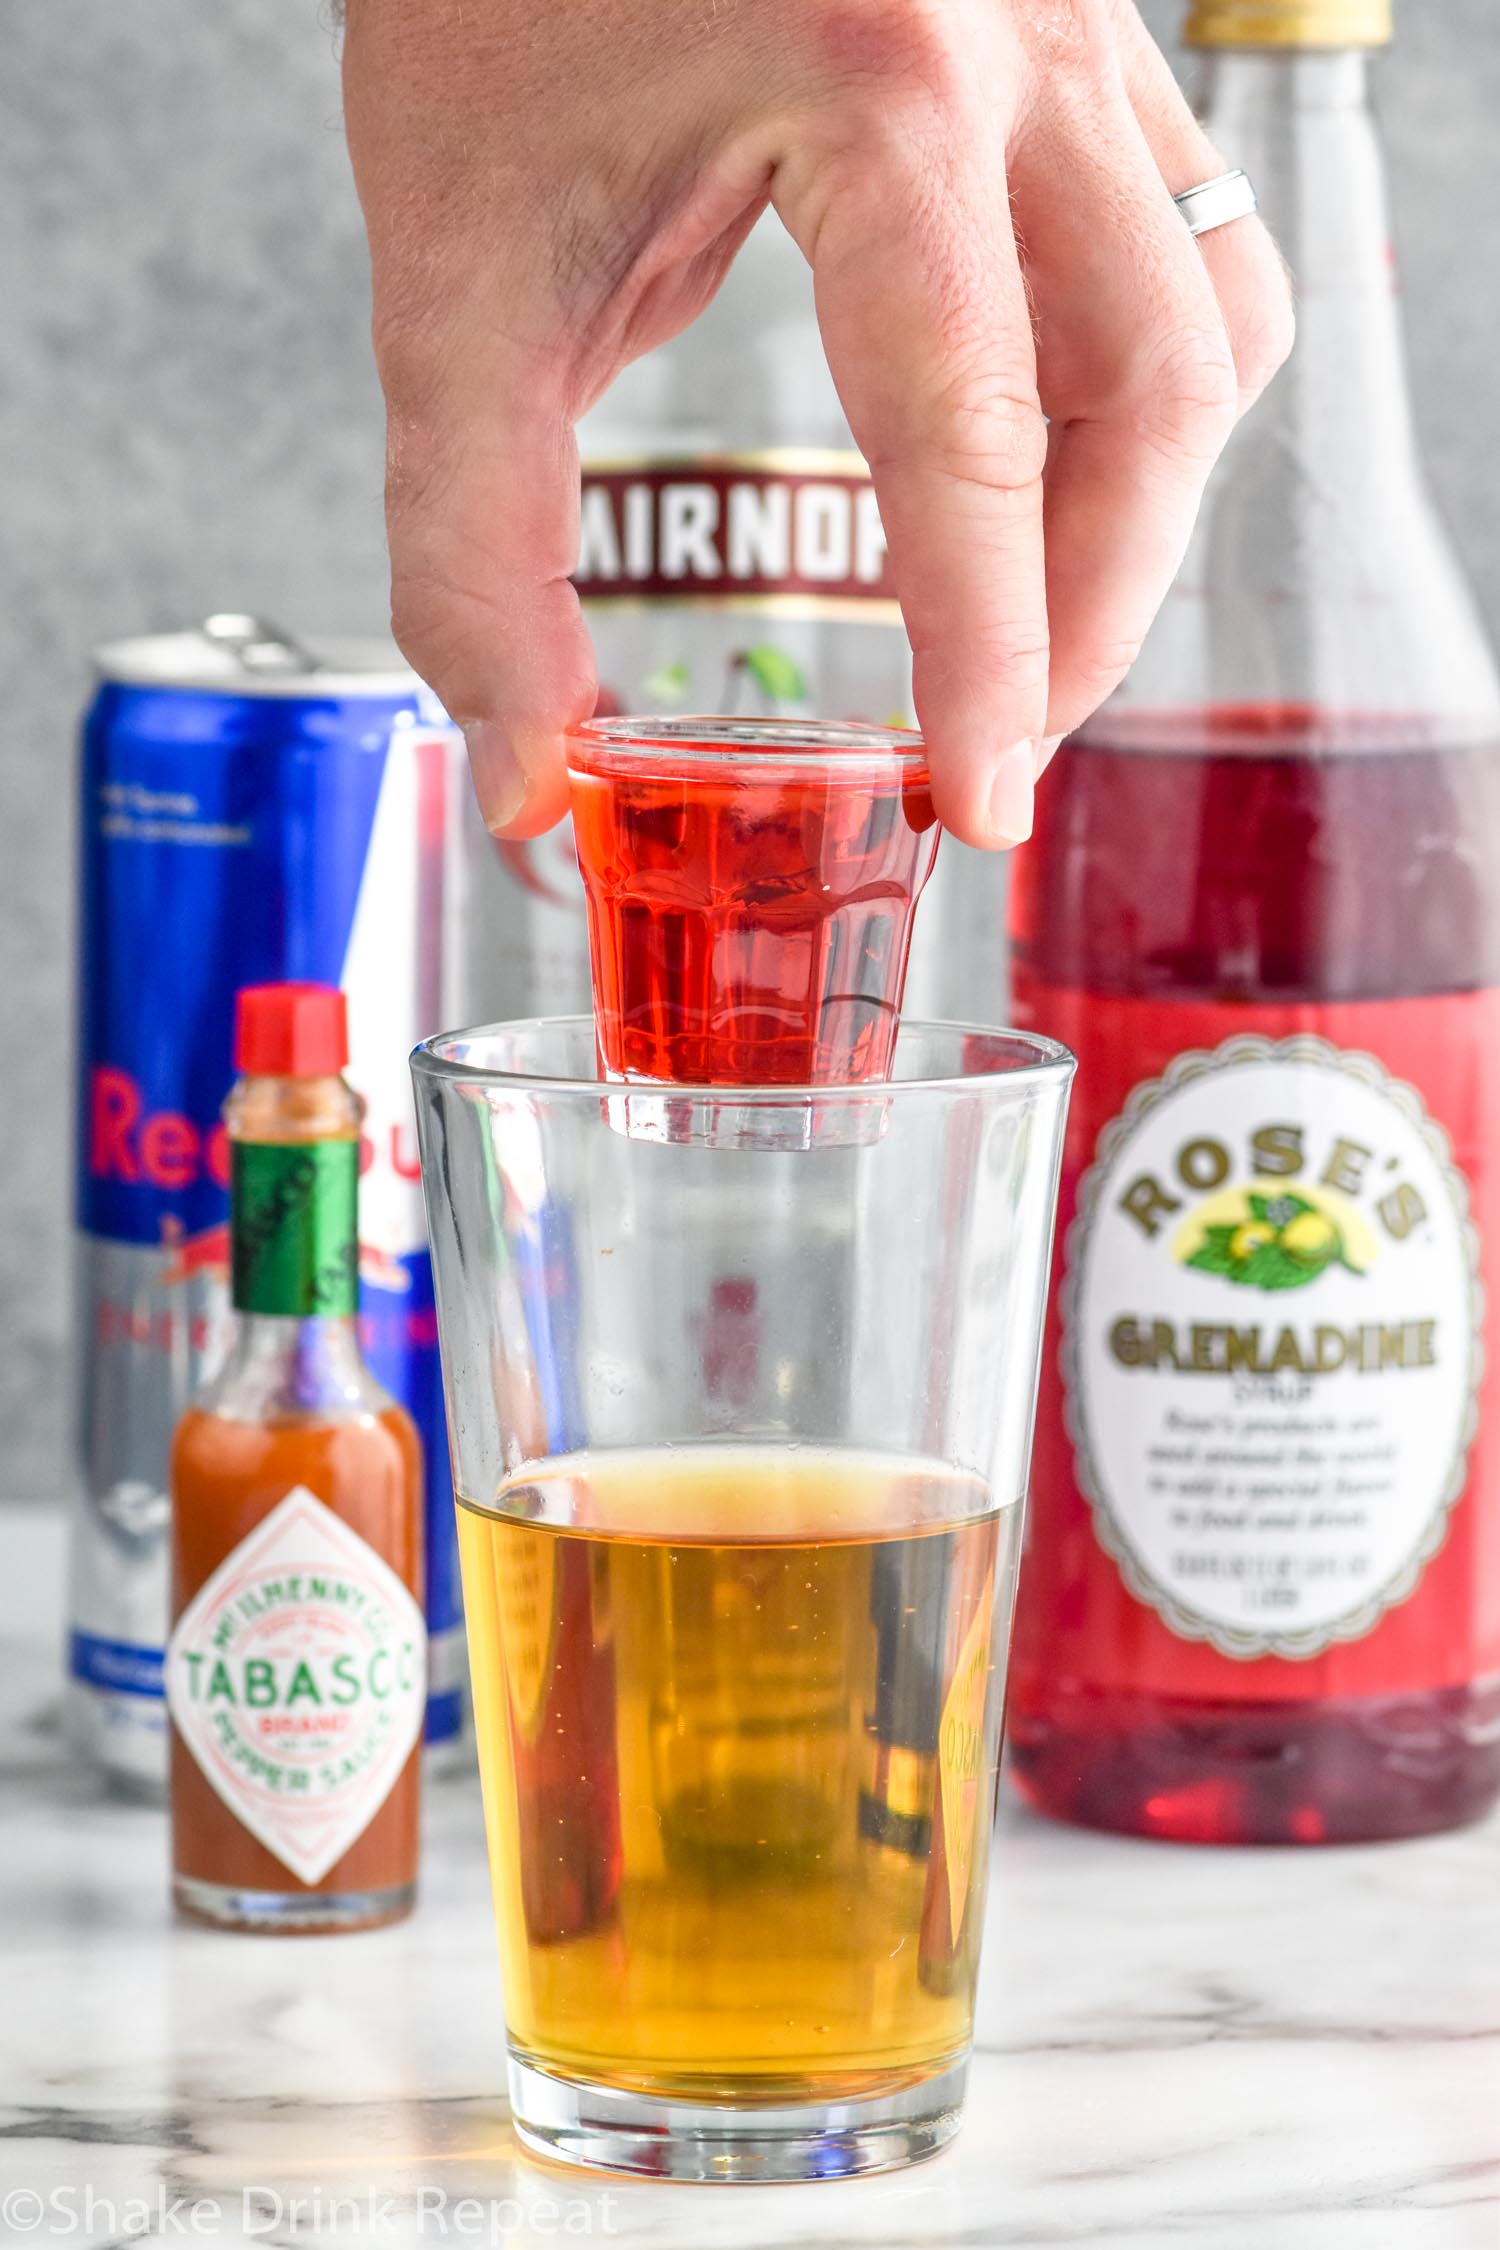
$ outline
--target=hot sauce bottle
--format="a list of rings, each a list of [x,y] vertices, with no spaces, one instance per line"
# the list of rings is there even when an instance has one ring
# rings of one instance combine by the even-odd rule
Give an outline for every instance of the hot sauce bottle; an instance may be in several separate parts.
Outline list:
[[[420,1743],[427,1677],[422,1595],[422,1477],[419,1438],[410,1417],[374,1381],[359,1352],[357,1203],[362,1103],[345,1081],[347,1037],[343,994],[325,987],[282,983],[239,994],[236,1055],[240,1075],[224,1109],[231,1145],[232,1336],[226,1360],[179,1424],[172,1455],[172,1617],[165,1676],[172,1734],[170,1793],[174,1898],[184,1911],[229,1927],[294,1931],[353,1929],[391,1921],[410,1911],[416,1887]]]
[[[1189,35],[1207,51],[1207,127],[1229,161],[1248,168],[1297,280],[1300,339],[1291,366],[1247,419],[1220,468],[1181,577],[1124,691],[1065,751],[1047,786],[1014,901],[1018,1014],[1079,1054],[1060,1215],[1060,1283],[1045,1360],[1012,1697],[1012,1748],[1021,1787],[1045,1811],[1096,1825],[1201,1842],[1320,1842],[1418,1835],[1476,1818],[1500,1795],[1500,1491],[1492,1316],[1500,1267],[1500,694],[1484,632],[1427,492],[1412,434],[1377,138],[1367,102],[1367,51],[1389,36],[1389,0],[1198,0]]]

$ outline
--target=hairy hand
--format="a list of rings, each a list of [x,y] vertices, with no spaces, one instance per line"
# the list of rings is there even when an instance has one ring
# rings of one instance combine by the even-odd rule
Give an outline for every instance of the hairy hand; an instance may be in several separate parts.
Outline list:
[[[594,662],[568,575],[575,558],[579,490],[574,424],[626,363],[685,327],[710,298],[768,201],[810,260],[825,347],[852,430],[873,471],[914,658],[914,691],[943,820],[970,843],[1010,843],[1029,833],[1033,781],[1056,737],[1080,723],[1125,673],[1181,557],[1204,481],[1233,424],[1290,348],[1290,303],[1274,245],[1253,219],[1193,242],[1170,196],[1223,171],[1129,0],[519,0],[348,0],[344,69],[348,134],[372,248],[377,356],[389,408],[388,509],[396,638],[466,730],[485,816],[497,833],[536,834],[565,809],[561,730],[593,709]]]

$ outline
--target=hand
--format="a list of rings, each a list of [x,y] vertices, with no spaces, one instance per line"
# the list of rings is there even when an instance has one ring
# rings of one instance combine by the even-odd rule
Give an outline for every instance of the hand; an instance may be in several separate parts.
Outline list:
[[[344,80],[349,141],[370,236],[377,357],[389,407],[388,513],[396,638],[466,731],[481,802],[495,832],[531,836],[566,809],[561,731],[594,708],[593,655],[571,585],[579,503],[574,423],[626,363],[680,331],[705,306],[768,200],[811,262],[824,345],[853,434],[873,470],[914,659],[914,692],[943,821],[972,844],[1010,844],[1030,833],[1033,780],[1053,748],[1122,678],[1180,561],[1205,479],[1233,424],[1290,349],[1289,296],[1270,236],[1252,219],[1193,242],[1170,196],[1228,168],[1198,128],[1130,0],[427,0],[348,0]]]

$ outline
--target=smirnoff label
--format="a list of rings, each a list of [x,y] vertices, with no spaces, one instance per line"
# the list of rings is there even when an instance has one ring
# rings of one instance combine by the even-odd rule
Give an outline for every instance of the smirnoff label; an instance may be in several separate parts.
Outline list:
[[[573,579],[581,600],[590,605],[688,605],[792,617],[843,616],[868,622],[900,622],[876,495],[866,466],[857,453],[790,448],[770,452],[585,464],[582,478],[579,559]]]
[[[1368,1635],[1421,1585],[1466,1487],[1483,1365],[1479,1245],[1467,1183],[1422,1096],[1374,1057],[1313,1036],[1240,1035],[1182,1054],[1138,1085],[1099,1135],[1066,1245],[1061,1364],[1076,1474],[1101,1543],[1133,1592],[1181,1639],[1206,1643],[1226,1658],[1309,1660]]]
[[[390,1793],[421,1735],[426,1696],[426,1632],[421,1610],[404,1583],[366,1541],[304,1486],[293,1488],[223,1561],[190,1601],[172,1631],[166,1653],[165,1686],[171,1721],[210,1784],[243,1825],[302,1883],[316,1886],[364,1831]]]

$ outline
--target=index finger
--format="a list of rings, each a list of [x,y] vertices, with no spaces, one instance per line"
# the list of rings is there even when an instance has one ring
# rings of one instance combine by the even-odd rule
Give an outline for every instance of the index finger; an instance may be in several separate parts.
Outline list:
[[[562,729],[593,712],[596,686],[592,651],[571,577],[577,547],[579,455],[567,417],[547,396],[534,363],[494,365],[485,357],[463,378],[436,353],[441,375],[432,375],[424,345],[420,373],[396,350],[382,355],[388,406],[387,522],[392,574],[392,626],[400,645],[464,731],[480,806],[492,831],[523,839],[550,828],[567,810],[566,777],[558,751]]]
[[[1032,322],[1011,225],[999,121],[991,114],[954,117],[934,109],[838,153],[803,178],[787,167],[773,185],[773,201],[811,262],[824,346],[851,429],[872,470],[913,657],[913,697],[928,747],[936,808],[945,825],[962,840],[980,846],[1014,845],[1031,833],[1033,785],[1048,701],[1049,651],[1042,520],[1046,430],[1038,395]]]

